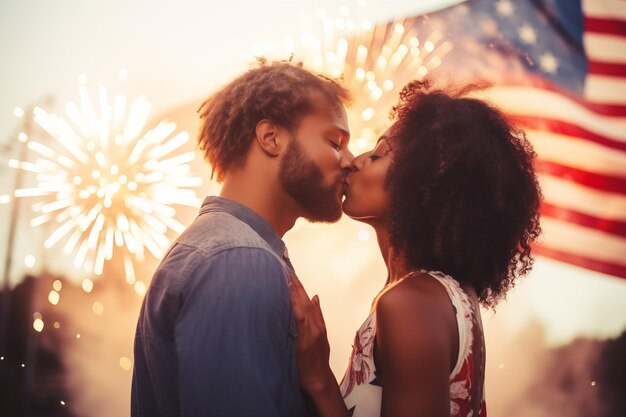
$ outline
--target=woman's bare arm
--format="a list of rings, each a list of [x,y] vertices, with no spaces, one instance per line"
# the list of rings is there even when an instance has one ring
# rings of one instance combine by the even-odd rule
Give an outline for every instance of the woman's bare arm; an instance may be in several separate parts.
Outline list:
[[[376,350],[383,372],[382,411],[381,415],[385,417],[450,417],[449,377],[452,366],[451,362],[458,351],[458,341],[456,321],[449,299],[443,287],[430,276],[414,276],[395,286],[378,300],[376,311],[377,317]]]

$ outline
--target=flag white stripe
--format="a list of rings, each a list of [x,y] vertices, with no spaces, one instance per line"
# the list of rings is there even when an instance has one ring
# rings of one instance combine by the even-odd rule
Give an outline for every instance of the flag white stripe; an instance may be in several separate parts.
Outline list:
[[[539,243],[543,246],[583,257],[590,258],[609,263],[626,266],[626,239],[621,238],[596,230],[577,225],[557,219],[545,217],[541,219],[542,233]]]
[[[586,53],[589,60],[594,60],[617,63],[626,63],[626,38],[618,36],[586,32],[583,37]]]
[[[626,20],[626,2],[622,0],[604,0],[600,1],[596,0],[582,0],[582,9],[585,15],[591,17]]]
[[[589,74],[586,79],[585,90],[585,95],[588,100],[594,102],[598,102],[608,104],[626,104],[626,83],[623,78],[607,76],[593,75]]]
[[[626,153],[605,147],[589,141],[581,140],[565,135],[554,133],[548,131],[527,129],[526,132],[528,138],[532,143],[540,159],[604,175],[615,176],[626,178]]]
[[[477,94],[493,103],[506,112],[511,114],[553,119],[570,123],[574,122],[580,127],[594,133],[619,142],[626,142],[626,117],[615,117],[600,115],[558,93],[539,88],[523,86],[495,86]]]
[[[583,213],[594,217],[626,221],[626,197],[622,194],[600,191],[549,175],[541,175],[539,179],[546,202],[551,204]]]

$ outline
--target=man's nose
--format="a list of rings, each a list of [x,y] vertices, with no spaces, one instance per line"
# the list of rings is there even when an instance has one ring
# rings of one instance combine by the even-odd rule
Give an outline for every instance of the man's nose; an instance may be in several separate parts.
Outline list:
[[[353,161],[355,158],[351,151],[347,148],[345,148],[342,153],[342,156],[340,161],[340,165],[342,169],[347,170],[351,169]]]

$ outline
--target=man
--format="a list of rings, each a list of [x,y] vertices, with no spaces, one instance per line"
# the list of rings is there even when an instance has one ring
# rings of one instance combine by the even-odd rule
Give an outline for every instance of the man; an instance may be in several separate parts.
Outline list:
[[[132,416],[302,416],[307,414],[307,407],[298,385],[294,341],[296,333],[288,286],[293,272],[282,237],[301,216],[313,221],[334,222],[340,218],[344,179],[353,158],[348,149],[349,131],[344,105],[349,93],[333,81],[312,74],[299,66],[284,63],[262,64],[240,76],[207,100],[200,109],[202,121],[199,144],[222,186],[220,197],[207,197],[194,223],[176,241],[156,271],[141,309],[135,340],[135,363],[132,388]]]

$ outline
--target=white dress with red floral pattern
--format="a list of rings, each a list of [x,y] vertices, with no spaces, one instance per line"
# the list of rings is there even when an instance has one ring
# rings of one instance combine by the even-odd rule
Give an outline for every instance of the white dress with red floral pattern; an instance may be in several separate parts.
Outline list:
[[[473,349],[481,349],[484,357],[484,341],[480,324],[479,314],[467,295],[456,280],[449,276],[437,271],[418,271],[428,273],[444,286],[456,313],[459,336],[459,355],[455,366],[450,375],[450,416],[455,417],[486,417],[486,411],[483,386],[478,390],[472,389],[473,374],[477,371],[484,375],[484,365],[480,365],[480,369],[474,370]],[[341,394],[352,417],[379,417],[381,413],[382,389],[382,384],[374,362],[374,342],[376,331],[376,315],[374,309],[356,333],[353,349],[348,367],[340,385]],[[473,415],[471,392],[480,392],[482,397],[480,401],[481,406],[478,416]],[[483,376],[477,380],[484,380]]]

